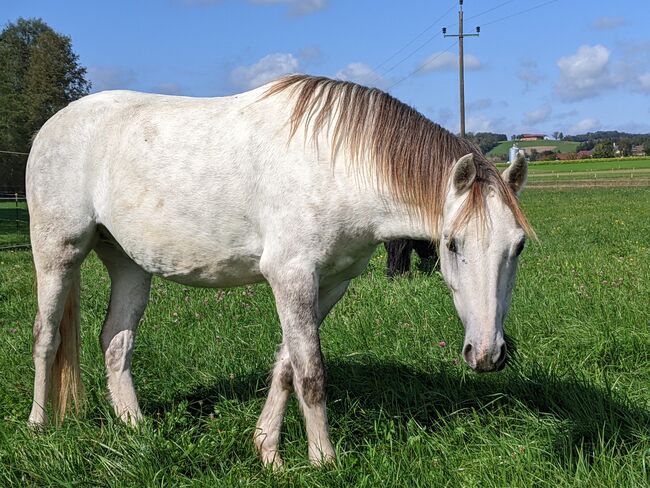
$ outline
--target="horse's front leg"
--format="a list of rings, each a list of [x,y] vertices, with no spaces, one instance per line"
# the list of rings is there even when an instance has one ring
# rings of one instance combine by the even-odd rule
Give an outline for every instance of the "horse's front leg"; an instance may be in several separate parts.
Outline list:
[[[266,269],[265,275],[273,290],[283,332],[283,346],[286,350],[291,368],[293,383],[305,421],[309,448],[309,458],[315,465],[334,459],[335,453],[329,438],[326,409],[325,386],[325,372],[319,338],[318,281],[317,274],[313,268],[294,263],[278,266],[276,261],[272,269]],[[274,450],[273,459],[264,461],[278,463],[277,446],[281,417],[279,422],[272,422],[273,432],[259,432],[258,435],[270,435],[271,444],[266,447]],[[274,383],[277,373],[279,382],[289,370],[281,348],[274,372]],[[287,404],[284,392],[280,398],[281,403]],[[273,384],[270,395],[274,394]]]
[[[283,342],[280,346],[276,355],[276,361],[271,374],[271,384],[265,404],[256,426],[254,437],[255,444],[264,465],[272,465],[275,470],[282,466],[282,461],[279,451],[279,445],[283,420],[286,410],[288,400],[292,390],[293,376],[293,371],[287,345]]]

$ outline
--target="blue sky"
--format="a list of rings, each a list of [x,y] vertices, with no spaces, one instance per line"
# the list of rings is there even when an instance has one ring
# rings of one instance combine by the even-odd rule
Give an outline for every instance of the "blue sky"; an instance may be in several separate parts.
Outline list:
[[[81,63],[86,66],[95,91],[120,88],[195,96],[219,96],[247,90],[285,73],[302,72],[346,79],[381,87],[453,131],[458,131],[458,100],[457,45],[440,33],[443,24],[453,33],[457,28],[457,0],[402,1],[372,0],[116,0],[108,1],[2,0],[0,20],[4,23],[23,17],[40,17],[56,30],[70,36]],[[480,24],[481,37],[465,39],[467,131],[530,132],[575,134],[595,130],[619,130],[650,133],[650,1],[642,0],[595,1],[591,0],[464,0],[466,32]]]

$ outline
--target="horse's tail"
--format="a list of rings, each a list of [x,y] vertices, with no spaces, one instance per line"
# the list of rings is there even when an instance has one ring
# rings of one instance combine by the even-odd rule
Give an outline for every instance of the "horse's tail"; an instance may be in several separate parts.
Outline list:
[[[72,283],[65,304],[64,311],[59,328],[61,340],[52,368],[50,394],[54,415],[58,422],[62,422],[66,413],[70,408],[71,398],[74,403],[76,412],[79,411],[83,398],[83,389],[80,368],[80,272],[77,268],[73,275]]]

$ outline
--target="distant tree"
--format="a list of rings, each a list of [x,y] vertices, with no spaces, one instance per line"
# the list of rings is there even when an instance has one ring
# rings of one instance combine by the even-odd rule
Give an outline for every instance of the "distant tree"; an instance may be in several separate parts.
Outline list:
[[[626,139],[622,139],[617,143],[620,153],[621,156],[631,156],[632,152],[632,148],[633,146],[630,140]]]
[[[561,132],[557,131],[554,131],[552,135],[554,140],[560,140],[560,138]]]
[[[592,141],[585,141],[587,142],[582,142],[577,146],[576,151],[590,151],[595,148],[595,143]]]
[[[8,23],[0,33],[0,150],[29,152],[32,137],[47,119],[71,102],[87,94],[91,84],[85,79],[86,69],[79,65],[77,55],[73,52],[70,38],[57,33],[40,19],[21,19],[13,23]],[[22,189],[24,185],[24,169],[26,158],[0,154],[0,189]]]
[[[615,156],[614,151],[614,147],[612,142],[601,142],[596,144],[594,148],[592,156],[595,158],[611,158]]]
[[[498,145],[501,141],[507,141],[507,136],[504,134],[499,134],[495,133],[485,132],[471,133],[471,132],[466,135],[467,139],[478,145],[482,152],[485,154]]]
[[[650,156],[650,139],[643,144],[643,149],[646,156]]]
[[[562,140],[564,139],[564,135],[563,132],[559,132],[557,140]]]

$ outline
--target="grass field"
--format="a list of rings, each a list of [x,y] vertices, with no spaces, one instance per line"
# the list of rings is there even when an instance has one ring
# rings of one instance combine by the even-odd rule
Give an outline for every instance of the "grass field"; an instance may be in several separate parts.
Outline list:
[[[529,243],[521,258],[517,287],[506,327],[519,352],[504,372],[487,375],[474,375],[459,357],[464,335],[442,278],[415,272],[411,277],[390,282],[384,276],[385,256],[378,250],[367,273],[357,279],[323,326],[322,341],[329,373],[328,390],[331,431],[339,458],[335,467],[312,469],[306,461],[306,440],[297,406],[292,401],[284,431],[283,450],[287,468],[277,475],[260,467],[250,439],[265,396],[266,378],[280,334],[270,289],[264,285],[226,290],[191,289],[155,279],[149,307],[140,328],[133,369],[146,422],[135,431],[113,420],[107,401],[98,336],[108,297],[108,278],[94,255],[85,263],[82,274],[82,365],[88,405],[81,415],[69,419],[61,428],[34,434],[26,426],[32,391],[31,326],[35,305],[30,251],[0,252],[0,486],[325,486],[638,487],[650,484],[650,192],[646,189],[618,189],[538,190],[523,194],[523,204],[539,235],[540,243]]]
[[[529,163],[529,176],[536,174],[554,172],[586,172],[644,170],[650,169],[650,158],[627,158],[625,159],[608,159],[568,161],[560,162],[533,162]],[[499,163],[498,167],[504,169],[507,165]]]
[[[568,141],[543,140],[541,141],[503,141],[487,153],[488,156],[495,156],[506,155],[515,142],[519,148],[532,147],[547,147],[551,146],[555,147],[555,150],[559,152],[576,152],[576,149],[579,144],[578,142]]]
[[[529,163],[528,185],[532,187],[537,186],[546,186],[556,183],[569,186],[579,186],[595,184],[633,186],[650,186],[650,158],[627,158],[623,159],[606,159],[552,162],[535,162]],[[502,170],[506,168],[506,164],[498,164],[497,167]]]
[[[0,247],[28,243],[28,216],[26,202],[19,202],[17,208],[15,202],[0,201]]]

